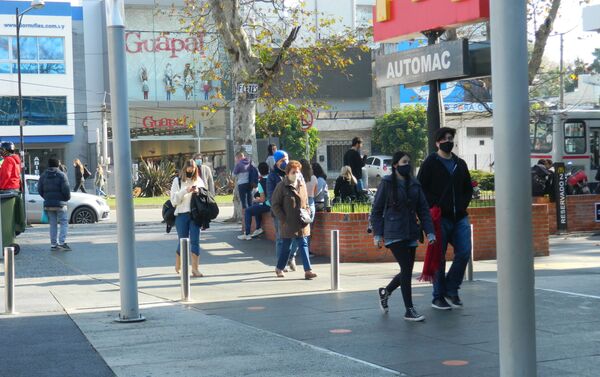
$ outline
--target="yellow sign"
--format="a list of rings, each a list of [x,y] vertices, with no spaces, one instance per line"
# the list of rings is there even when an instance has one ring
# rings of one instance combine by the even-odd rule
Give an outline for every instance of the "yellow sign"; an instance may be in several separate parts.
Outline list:
[[[377,0],[376,5],[376,21],[379,22],[384,22],[389,20],[390,18],[391,6],[391,0]]]

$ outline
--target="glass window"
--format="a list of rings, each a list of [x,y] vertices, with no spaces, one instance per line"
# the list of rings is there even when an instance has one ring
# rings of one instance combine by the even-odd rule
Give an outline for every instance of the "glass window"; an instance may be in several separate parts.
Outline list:
[[[59,63],[43,63],[45,64],[40,64],[39,69],[39,73],[42,74],[64,74],[65,72],[65,64]]]
[[[27,179],[27,184],[28,190],[30,195],[39,195],[38,188],[38,180]]]
[[[369,157],[369,159],[368,157],[365,163],[367,165],[372,165],[373,159],[374,159],[373,157]]]
[[[23,97],[23,115],[27,124],[40,125],[67,125],[67,114],[66,97]],[[7,97],[0,97],[0,126],[5,125],[18,125],[18,97]]]
[[[37,38],[35,37],[20,37],[20,54],[21,60],[38,60]],[[16,38],[13,38],[12,48],[13,50],[13,59],[17,61],[17,47]]]
[[[538,118],[532,118],[532,121],[530,123],[530,133],[531,151],[535,153],[548,153],[552,151],[553,136],[552,133],[553,130],[552,119],[551,117],[542,117]]]
[[[38,38],[39,52],[39,60],[64,60],[64,42],[63,38],[41,37]]]
[[[564,123],[565,139],[565,152],[568,154],[581,154],[586,153],[585,122],[578,120],[568,120]]]
[[[376,158],[374,158],[373,164],[379,167],[381,164],[381,163],[380,159]]]
[[[392,166],[392,159],[386,159],[382,162],[384,162],[384,165],[389,166],[387,167]]]
[[[0,63],[0,73],[11,73],[11,64],[7,63]]]
[[[8,60],[9,58],[9,38],[7,37],[0,37],[0,59],[3,60]]]
[[[37,74],[38,72],[38,68],[39,68],[38,64],[28,63],[21,63],[21,73],[24,74]],[[18,71],[17,64],[13,64],[13,73],[18,73]]]

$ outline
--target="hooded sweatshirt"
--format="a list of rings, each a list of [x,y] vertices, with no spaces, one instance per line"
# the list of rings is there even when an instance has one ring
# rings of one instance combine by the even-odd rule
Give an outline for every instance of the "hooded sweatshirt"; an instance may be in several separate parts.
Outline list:
[[[56,167],[50,167],[43,173],[38,182],[38,191],[44,200],[44,208],[58,208],[66,206],[71,197],[70,187],[66,175]]]
[[[249,171],[251,164],[249,159],[247,158],[242,158],[236,165],[234,169],[233,173],[237,178],[237,183],[238,185],[245,184],[249,183]]]

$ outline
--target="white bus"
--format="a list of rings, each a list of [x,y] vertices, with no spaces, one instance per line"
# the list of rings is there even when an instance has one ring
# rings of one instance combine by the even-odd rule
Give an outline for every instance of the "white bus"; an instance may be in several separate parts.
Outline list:
[[[593,181],[597,171],[600,167],[600,110],[567,110],[563,111],[554,111],[533,116],[530,123],[531,157],[531,167],[540,159],[550,159],[554,162],[572,163],[573,169],[583,169],[587,175],[589,180]]]

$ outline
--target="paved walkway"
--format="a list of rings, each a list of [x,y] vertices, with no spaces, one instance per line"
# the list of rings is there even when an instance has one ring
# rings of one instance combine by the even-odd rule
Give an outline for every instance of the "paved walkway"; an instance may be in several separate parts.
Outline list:
[[[201,270],[207,277],[193,280],[191,304],[181,304],[179,281],[173,270],[175,234],[165,235],[163,225],[150,221],[136,226],[140,310],[148,321],[136,324],[114,323],[120,305],[116,245],[116,224],[104,224],[73,227],[69,239],[74,252],[48,252],[46,226],[35,227],[19,238],[24,250],[17,258],[16,316],[0,316],[0,331],[12,341],[0,343],[0,365],[11,365],[9,376],[49,375],[138,376],[342,376],[498,376],[497,309],[494,261],[475,262],[476,282],[465,282],[461,292],[466,308],[450,312],[437,312],[430,308],[430,286],[415,283],[414,296],[416,306],[428,317],[424,323],[408,323],[402,319],[403,310],[399,293],[392,296],[390,315],[382,315],[378,308],[375,289],[388,281],[398,269],[394,264],[342,264],[341,292],[331,292],[328,260],[315,259],[314,269],[320,276],[312,281],[304,281],[302,272],[289,273],[285,279],[274,278],[272,243],[262,240],[240,241],[235,238],[238,226],[217,224],[202,236]],[[536,293],[538,360],[538,376],[595,376],[600,364],[598,274],[600,236],[551,239],[551,257],[536,259]],[[135,216],[138,221],[148,221],[152,212]]]

